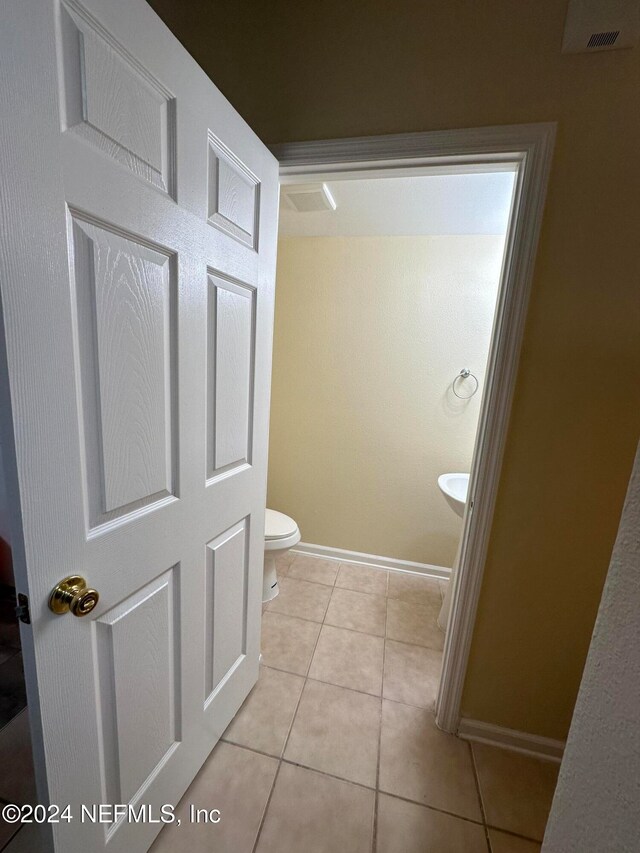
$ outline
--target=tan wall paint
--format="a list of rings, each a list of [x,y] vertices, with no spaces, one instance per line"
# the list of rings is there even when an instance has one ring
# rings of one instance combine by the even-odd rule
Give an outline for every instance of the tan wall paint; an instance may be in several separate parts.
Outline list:
[[[437,476],[447,471],[469,471],[482,394],[461,402],[451,393],[451,381],[462,367],[469,366],[483,383],[504,246],[503,236],[424,236],[420,237],[323,237],[281,238],[278,252],[268,494],[269,506],[294,516],[306,542],[443,566],[452,565],[462,524],[437,489]]]
[[[640,168],[640,49],[562,56],[560,49],[567,0],[539,0],[529,3],[510,0],[424,2],[420,0],[338,0],[258,3],[152,0],[152,4],[257,132],[269,142],[558,120],[558,136],[499,494],[463,700],[463,712],[469,717],[556,738],[566,735],[606,573],[639,432],[640,329]]]

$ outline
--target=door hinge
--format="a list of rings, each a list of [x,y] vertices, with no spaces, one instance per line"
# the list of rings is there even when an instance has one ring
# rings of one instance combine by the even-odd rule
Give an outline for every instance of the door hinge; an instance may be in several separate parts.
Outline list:
[[[27,597],[25,594],[19,593],[17,597],[17,604],[15,611],[17,618],[25,624],[31,624],[28,595]]]

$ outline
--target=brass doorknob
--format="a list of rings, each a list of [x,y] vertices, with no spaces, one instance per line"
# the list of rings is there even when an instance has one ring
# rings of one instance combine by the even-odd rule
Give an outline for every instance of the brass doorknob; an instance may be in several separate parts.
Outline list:
[[[96,590],[87,587],[85,579],[80,576],[69,576],[57,584],[52,591],[49,598],[49,608],[59,616],[70,611],[74,616],[81,617],[91,612],[97,604],[99,599],[99,594]]]

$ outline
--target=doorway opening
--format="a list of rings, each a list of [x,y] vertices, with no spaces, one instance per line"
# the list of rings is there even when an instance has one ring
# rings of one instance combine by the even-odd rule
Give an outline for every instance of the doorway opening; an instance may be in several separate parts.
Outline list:
[[[349,198],[370,230],[375,216],[366,194],[386,185],[385,219],[406,230],[407,210],[401,211],[402,183],[414,184],[411,197],[420,209],[418,182],[446,185],[447,181],[469,186],[484,182],[502,202],[493,206],[497,221],[502,216],[503,230],[492,225],[497,242],[490,253],[496,270],[492,299],[493,329],[487,333],[486,368],[479,353],[470,362],[461,351],[443,361],[448,365],[448,379],[442,393],[456,399],[482,393],[471,460],[466,471],[447,464],[440,473],[469,474],[465,501],[463,477],[441,484],[442,496],[433,482],[435,496],[462,511],[462,527],[453,560],[449,549],[451,591],[440,619],[442,625],[448,621],[436,707],[436,723],[447,732],[459,732],[460,704],[497,488],[545,192],[554,132],[553,125],[534,126],[292,144],[273,149],[281,164],[281,189],[286,206],[296,209],[296,202],[325,204],[325,210],[297,215],[298,227],[293,211],[282,211],[282,224],[286,230],[303,229],[304,216],[324,220],[335,235],[340,226],[358,233],[346,214],[340,217],[336,197]],[[448,572],[429,560],[395,559],[391,549],[381,553],[330,545],[319,547],[300,545],[297,550],[333,559],[407,570],[421,569],[434,577],[446,578]],[[342,320],[342,334],[348,338],[355,328],[365,329],[372,313],[363,288]],[[370,362],[372,411],[376,411],[375,382],[399,382],[381,363]],[[458,223],[463,221],[472,194],[466,193],[467,204],[451,204],[449,213],[458,207]],[[422,390],[400,381],[397,391],[413,398]],[[292,468],[303,456],[289,441],[287,451]],[[364,460],[365,464],[378,465],[386,446],[383,435],[378,437],[379,458]],[[327,329],[322,307],[316,305],[319,336]],[[290,188],[317,193],[320,188],[323,199],[293,195]],[[335,399],[334,410],[352,405],[350,394]],[[384,503],[386,494],[366,495],[367,505]],[[342,455],[345,467],[356,467],[363,460]],[[402,431],[402,405],[395,414],[395,431]],[[279,494],[270,481],[269,504],[274,507]],[[278,383],[278,340],[276,336],[274,382]],[[290,417],[304,417],[292,399]],[[312,493],[315,487],[313,477],[305,477],[305,487]],[[450,315],[461,305],[453,292]],[[314,267],[331,262],[329,256],[315,259]],[[365,413],[360,426],[367,431],[369,423]],[[389,267],[398,270],[402,263],[396,258]],[[324,353],[330,360],[332,351],[329,340]],[[442,369],[436,381],[444,385]],[[277,427],[272,417],[272,440]],[[461,253],[451,252],[459,264]],[[411,458],[415,470],[421,460]],[[301,522],[303,541],[309,542]],[[380,269],[373,263],[369,275]],[[314,311],[313,301],[304,310]],[[365,249],[370,265],[373,256]],[[305,274],[298,264],[297,275]],[[356,403],[356,422],[360,412]]]

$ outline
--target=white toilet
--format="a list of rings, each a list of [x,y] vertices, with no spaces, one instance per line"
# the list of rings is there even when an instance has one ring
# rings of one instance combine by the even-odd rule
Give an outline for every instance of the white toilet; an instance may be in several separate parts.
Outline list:
[[[302,537],[296,522],[284,514],[267,508],[265,515],[265,543],[263,589],[263,603],[273,599],[279,592],[276,570],[276,558],[297,544]]]

